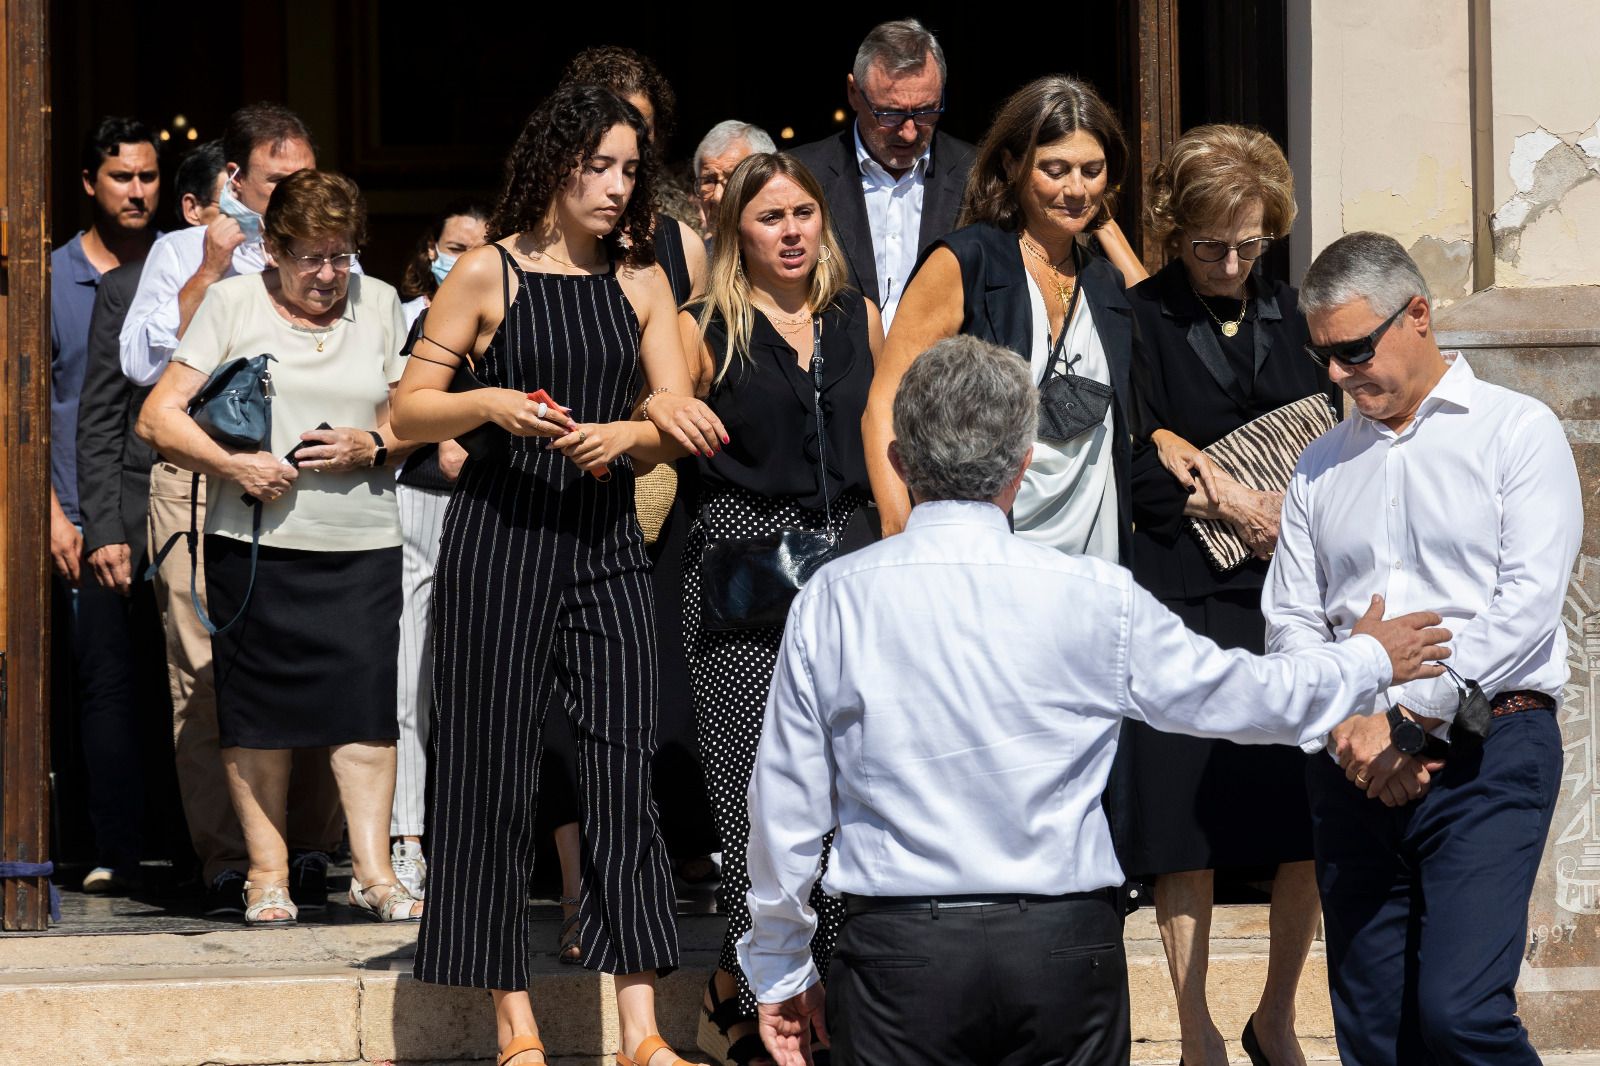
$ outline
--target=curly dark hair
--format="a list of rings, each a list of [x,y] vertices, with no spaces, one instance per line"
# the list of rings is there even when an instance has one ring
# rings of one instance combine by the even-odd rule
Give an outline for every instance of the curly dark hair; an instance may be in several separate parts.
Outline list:
[[[604,86],[623,98],[641,94],[648,100],[654,113],[655,143],[658,149],[664,149],[674,131],[676,114],[676,96],[669,83],[656,65],[646,56],[629,48],[618,46],[600,46],[586,49],[575,55],[568,63],[561,76],[561,82],[582,82]]]
[[[605,134],[616,125],[626,125],[636,132],[640,154],[634,189],[616,226],[602,241],[610,257],[633,266],[648,266],[655,262],[651,237],[656,164],[640,111],[611,91],[597,84],[567,83],[560,86],[530,114],[506,161],[504,187],[488,229],[491,242],[514,233],[536,230],[549,213],[562,186],[575,169],[596,152]]]

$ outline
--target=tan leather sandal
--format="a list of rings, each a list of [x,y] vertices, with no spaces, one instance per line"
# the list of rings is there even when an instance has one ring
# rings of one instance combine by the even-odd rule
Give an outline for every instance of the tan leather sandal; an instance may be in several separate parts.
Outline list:
[[[508,1066],[512,1059],[529,1052],[537,1052],[540,1056],[540,1062],[547,1062],[545,1049],[539,1038],[534,1036],[519,1036],[514,1038],[499,1052],[497,1066]]]
[[[666,1050],[673,1055],[669,1066],[694,1066],[676,1055],[660,1035],[654,1034],[643,1039],[635,1050],[636,1059],[630,1060],[619,1050],[616,1056],[616,1066],[648,1066],[650,1060],[662,1050]]]

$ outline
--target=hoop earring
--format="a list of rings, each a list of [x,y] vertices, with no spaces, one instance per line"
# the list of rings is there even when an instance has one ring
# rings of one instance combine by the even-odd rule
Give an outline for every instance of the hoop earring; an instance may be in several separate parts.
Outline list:
[[[819,258],[819,262],[824,263],[830,262],[832,257],[831,250],[826,244],[822,244],[820,249]]]

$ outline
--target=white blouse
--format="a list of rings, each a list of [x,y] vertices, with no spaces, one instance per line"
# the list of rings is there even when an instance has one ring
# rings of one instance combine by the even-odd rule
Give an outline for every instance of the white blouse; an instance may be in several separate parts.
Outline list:
[[[1069,554],[1086,554],[1115,563],[1119,560],[1118,499],[1113,467],[1114,411],[1110,406],[1101,425],[1064,444],[1038,440],[1013,508],[1015,531],[1019,536]],[[1110,385],[1110,367],[1087,301],[1080,296],[1070,324],[1062,364],[1081,354],[1071,372]],[[1049,317],[1042,292],[1030,273],[1029,286],[1033,344],[1030,360],[1034,384],[1042,382],[1050,357]]]

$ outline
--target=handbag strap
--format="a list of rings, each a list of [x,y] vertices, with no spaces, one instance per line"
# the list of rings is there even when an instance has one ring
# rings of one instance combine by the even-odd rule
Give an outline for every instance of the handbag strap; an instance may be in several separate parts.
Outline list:
[[[1082,289],[1082,263],[1080,259],[1078,245],[1074,242],[1071,252],[1075,268],[1074,288],[1064,315],[1061,330],[1051,347],[1048,364],[1039,384],[1043,385],[1056,375],[1056,363],[1063,358],[1067,338],[1069,334]],[[1072,374],[1072,367],[1083,357],[1080,355],[1066,363],[1064,376]]]
[[[818,481],[824,503],[826,532],[830,540],[833,536],[831,518],[831,503],[828,491],[826,459],[825,428],[821,404],[823,384],[824,359],[821,348],[822,320],[821,315],[813,315],[813,346],[811,358],[811,374],[813,382],[814,411],[817,427],[818,453]]]

